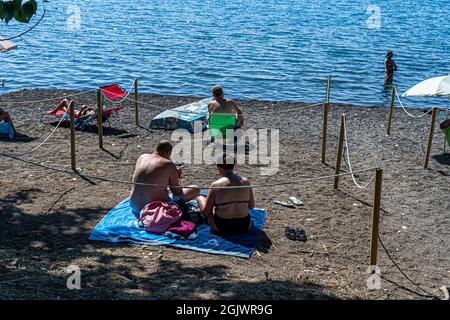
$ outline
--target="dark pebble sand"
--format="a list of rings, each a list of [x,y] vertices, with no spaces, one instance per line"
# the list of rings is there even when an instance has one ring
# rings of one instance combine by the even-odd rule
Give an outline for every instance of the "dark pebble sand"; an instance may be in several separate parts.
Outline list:
[[[349,176],[341,177],[339,190],[333,190],[333,179],[290,185],[254,189],[257,206],[267,208],[268,216],[257,250],[249,260],[168,248],[125,244],[95,243],[87,240],[90,231],[107,212],[129,194],[129,186],[106,182],[90,181],[61,173],[49,171],[1,156],[0,202],[3,212],[0,217],[0,299],[176,299],[229,299],[421,299],[425,293],[406,279],[394,266],[380,245],[378,252],[378,262],[383,278],[380,290],[368,291],[367,286],[373,194],[373,184],[367,189],[357,189]],[[280,129],[280,170],[278,176],[260,176],[258,166],[240,165],[236,170],[254,183],[282,181],[334,174],[334,170],[341,112],[346,112],[351,161],[354,170],[379,166],[383,160],[395,160],[384,163],[380,229],[380,237],[392,257],[404,272],[425,291],[436,294],[442,285],[449,286],[450,194],[450,154],[443,151],[443,135],[436,123],[433,147],[428,171],[422,168],[430,120],[428,115],[420,119],[411,119],[400,109],[395,109],[391,136],[386,136],[387,109],[345,105],[332,105],[329,118],[328,152],[325,165],[320,162],[322,107],[300,110],[304,103],[237,101],[245,113],[247,127]],[[194,101],[199,98],[141,94],[138,99],[153,105],[140,108],[140,127],[135,126],[132,102],[123,103],[129,107],[112,120],[112,127],[105,126],[104,150],[99,149],[96,131],[76,132],[77,165],[82,173],[129,181],[132,176],[135,161],[141,153],[150,151],[161,138],[170,139],[171,131],[147,130],[150,119],[163,110]],[[45,99],[75,92],[59,90],[25,90],[0,96],[0,106],[10,112],[22,137],[17,141],[0,140],[0,151],[19,153],[36,145],[56,126],[47,119],[39,123],[40,114],[53,108],[56,101],[13,106],[7,102]],[[47,143],[23,159],[59,168],[70,169],[69,129],[61,126]],[[217,176],[215,166],[185,165],[183,182],[207,185]],[[78,265],[82,272],[82,290],[69,291],[66,287],[68,265]],[[304,228],[309,239],[305,242],[293,241],[285,237],[284,230],[287,226]],[[273,204],[273,200],[285,200],[292,195],[304,201],[305,206],[293,209]],[[75,97],[78,104],[95,104],[95,91]],[[369,181],[374,172],[358,174],[357,179],[362,183]],[[418,110],[411,110],[415,115],[424,114]],[[343,161],[342,171],[349,170]]]

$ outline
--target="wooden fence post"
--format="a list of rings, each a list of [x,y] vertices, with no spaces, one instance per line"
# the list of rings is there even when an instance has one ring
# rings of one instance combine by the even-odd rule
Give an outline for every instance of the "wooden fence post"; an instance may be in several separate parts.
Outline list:
[[[330,95],[331,79],[331,75],[329,75],[327,79],[326,96],[326,103],[329,103],[330,99]]]
[[[370,266],[376,266],[377,264],[378,235],[379,233],[379,223],[381,202],[382,184],[382,168],[378,168],[376,171],[373,206],[372,216],[371,239],[370,264]]]
[[[101,92],[100,90],[101,89],[97,90],[97,118],[98,128],[99,144],[99,148],[103,149],[103,106]]]
[[[425,157],[423,166],[426,170],[428,168],[430,153],[431,155],[432,144],[434,131],[436,114],[437,112],[437,108],[433,108],[432,112],[432,116],[430,128],[429,133],[428,144]]]
[[[134,93],[135,111],[135,122],[138,127],[139,125],[139,118],[138,101],[138,81],[137,77],[134,81]]]
[[[392,93],[390,105],[388,120],[387,129],[387,135],[390,135],[391,126],[393,114],[394,104],[395,100],[396,90],[395,86],[392,86]]]
[[[338,173],[339,174],[340,173],[341,163],[343,155],[343,149],[345,130],[345,114],[342,114],[341,117],[340,131],[338,149],[336,161],[336,167],[335,174],[336,174],[334,182],[334,189],[338,189],[339,179]]]
[[[327,134],[328,118],[329,108],[329,104],[325,102],[323,106],[323,116],[322,135],[322,142],[321,157],[321,161],[324,165],[326,162],[326,152]]]
[[[69,105],[70,123],[70,140],[71,160],[71,166],[72,170],[76,171],[76,164],[75,145],[75,129],[74,124],[75,126],[74,119],[75,121],[74,114],[74,101],[70,101]]]

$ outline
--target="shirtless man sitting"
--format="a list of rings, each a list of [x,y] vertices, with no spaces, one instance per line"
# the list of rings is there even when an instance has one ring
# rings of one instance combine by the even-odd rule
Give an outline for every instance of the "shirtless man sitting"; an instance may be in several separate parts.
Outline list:
[[[208,104],[208,108],[207,121],[213,112],[224,113],[231,113],[236,115],[237,119],[236,128],[242,128],[244,124],[244,120],[242,110],[237,106],[233,100],[224,98],[224,91],[220,85],[215,85],[212,90],[212,94],[213,100]]]
[[[216,189],[217,187],[238,186],[250,186],[250,182],[245,178],[240,176],[234,172],[234,159],[230,159],[225,156],[223,160],[217,166],[221,178],[211,184],[214,189],[209,189],[207,197],[199,196],[197,199],[201,212],[208,218],[208,223],[213,231],[223,234],[234,234],[247,232],[251,226],[251,221],[248,210],[255,207],[253,192],[251,187],[246,188],[226,189]]]
[[[155,151],[151,154],[142,154],[137,161],[133,178],[133,183],[139,183],[163,185],[171,185],[170,190],[173,195],[173,199],[169,197],[169,192],[168,188],[162,187],[156,187],[141,185],[133,185],[130,197],[132,209],[138,214],[146,205],[154,201],[158,201],[169,202],[182,200],[189,201],[197,197],[200,191],[199,188],[193,185],[186,188],[180,188],[180,179],[182,172],[182,167],[176,167],[174,163],[170,160],[172,149],[173,147],[169,141],[163,140],[158,145]]]

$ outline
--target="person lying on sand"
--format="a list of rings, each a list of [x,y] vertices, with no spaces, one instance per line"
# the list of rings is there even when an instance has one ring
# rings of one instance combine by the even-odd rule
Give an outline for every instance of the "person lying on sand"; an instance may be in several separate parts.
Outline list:
[[[213,100],[208,104],[208,108],[207,121],[213,112],[224,113],[228,113],[235,114],[237,118],[236,124],[236,128],[242,128],[244,124],[244,120],[242,110],[238,107],[236,105],[234,101],[230,99],[224,99],[224,91],[220,85],[215,85],[212,90],[212,96]]]
[[[150,154],[143,154],[138,158],[132,180],[135,183],[140,183],[164,185],[171,185],[170,190],[173,195],[173,199],[169,197],[169,192],[167,187],[156,187],[137,185],[133,185],[130,197],[132,207],[135,212],[139,212],[148,204],[154,201],[172,202],[181,200],[188,201],[194,199],[198,196],[200,191],[198,187],[193,185],[186,188],[180,188],[180,179],[182,172],[182,167],[176,167],[174,163],[170,160],[172,149],[173,147],[169,141],[163,140],[157,146],[155,151]]]
[[[210,227],[216,232],[223,234],[237,234],[247,232],[251,226],[251,219],[248,213],[248,209],[254,208],[254,198],[252,188],[227,189],[209,189],[208,196],[198,196],[197,199],[200,210],[207,216]],[[240,186],[250,185],[248,179],[240,176],[234,172],[234,159],[224,157],[217,166],[221,178],[211,184],[211,187]]]
[[[8,112],[7,112],[1,108],[0,109],[0,126],[3,122],[5,123],[9,123],[11,126],[14,132],[14,134],[16,133],[12,120]]]
[[[76,114],[78,119],[82,120],[96,113],[96,108],[85,105],[83,105],[80,110],[80,111],[74,113]],[[69,110],[70,101],[67,99],[63,99],[53,111],[56,111],[61,110],[65,112]]]

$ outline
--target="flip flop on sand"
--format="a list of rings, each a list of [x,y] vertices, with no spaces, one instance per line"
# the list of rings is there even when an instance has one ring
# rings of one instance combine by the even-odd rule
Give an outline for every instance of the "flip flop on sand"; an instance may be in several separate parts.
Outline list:
[[[295,229],[290,227],[286,227],[285,230],[285,235],[288,239],[292,240],[296,240],[296,231]]]
[[[274,202],[273,200],[273,203],[284,206],[290,208],[296,208],[296,206],[294,204],[286,202],[282,202],[282,201],[275,200]]]
[[[293,203],[294,205],[299,206],[303,206],[304,204],[304,202],[300,200],[293,196],[289,196],[291,197],[288,197],[289,201]]]
[[[306,233],[304,229],[299,228],[295,229],[290,227],[286,227],[285,230],[285,236],[289,239],[295,241],[300,241],[305,242],[307,239]]]
[[[296,236],[296,240],[305,242],[307,239],[306,233],[304,229],[298,228],[295,231]]]

